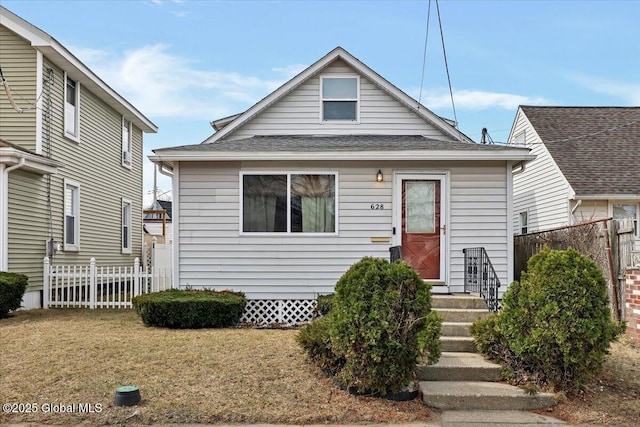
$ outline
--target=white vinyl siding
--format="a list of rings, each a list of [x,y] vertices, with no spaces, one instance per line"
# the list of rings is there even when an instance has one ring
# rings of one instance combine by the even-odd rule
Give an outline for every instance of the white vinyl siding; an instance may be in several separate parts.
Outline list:
[[[68,138],[78,142],[80,141],[80,83],[68,77],[65,72],[64,77],[64,135]]]
[[[64,179],[64,201],[63,205],[64,215],[63,233],[64,239],[64,251],[80,251],[80,185],[76,182]]]
[[[232,138],[236,139],[254,135],[338,134],[366,134],[423,135],[436,138],[442,138],[442,133],[413,113],[411,109],[401,104],[362,75],[359,80],[359,122],[341,121],[322,122],[319,118],[321,117],[320,88],[320,75],[308,80],[290,94],[285,96],[243,126],[234,131]],[[322,77],[335,76],[353,75],[354,70],[341,61],[337,61],[322,72]]]
[[[531,154],[536,155],[536,159],[526,163],[525,170],[513,176],[513,191],[514,233],[519,233],[519,212],[528,211],[528,232],[534,232],[562,226],[569,224],[569,201],[571,189],[557,165],[524,114],[519,110],[512,134],[516,136],[526,131],[526,146],[531,149]]]
[[[173,204],[178,209],[179,227],[173,228],[179,235],[177,253],[181,286],[227,288],[245,292],[249,298],[313,298],[318,294],[331,292],[340,276],[364,255],[389,258],[389,247],[393,245],[393,171],[429,172],[447,170],[450,176],[449,187],[450,214],[445,241],[449,263],[451,291],[463,291],[464,263],[462,249],[469,247],[485,247],[506,290],[507,276],[507,242],[512,238],[507,226],[507,188],[504,162],[496,162],[482,166],[449,162],[241,162],[180,162],[178,197]],[[302,171],[335,170],[339,177],[339,235],[253,235],[240,233],[240,171],[271,171],[280,169]],[[376,182],[376,173],[380,168],[385,176],[384,182]],[[371,209],[371,204],[382,205],[384,209]]]

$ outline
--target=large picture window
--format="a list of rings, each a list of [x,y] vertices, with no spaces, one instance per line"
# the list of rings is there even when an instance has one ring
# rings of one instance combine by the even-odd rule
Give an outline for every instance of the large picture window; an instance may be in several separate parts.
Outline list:
[[[247,173],[242,175],[242,232],[281,233],[336,233],[336,175],[332,173],[324,174],[291,173],[273,174],[251,174]]]

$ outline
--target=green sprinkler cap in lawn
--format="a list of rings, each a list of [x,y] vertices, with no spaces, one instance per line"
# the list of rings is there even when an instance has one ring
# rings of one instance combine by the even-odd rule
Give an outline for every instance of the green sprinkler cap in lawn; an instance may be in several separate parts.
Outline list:
[[[115,406],[132,406],[137,405],[140,401],[141,397],[140,396],[139,387],[131,385],[121,386],[116,389],[115,398]]]

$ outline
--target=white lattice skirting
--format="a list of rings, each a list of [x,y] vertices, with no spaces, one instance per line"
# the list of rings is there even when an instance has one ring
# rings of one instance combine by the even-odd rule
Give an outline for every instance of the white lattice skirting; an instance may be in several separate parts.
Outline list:
[[[316,300],[248,300],[241,322],[250,324],[263,325],[271,325],[275,324],[284,325],[293,325],[308,322],[312,319],[315,312],[316,304]]]

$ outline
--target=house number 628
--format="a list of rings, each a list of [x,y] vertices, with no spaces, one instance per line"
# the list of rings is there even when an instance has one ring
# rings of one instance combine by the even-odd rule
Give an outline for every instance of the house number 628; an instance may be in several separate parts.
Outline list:
[[[373,203],[370,205],[370,209],[373,210],[384,210],[384,204],[378,203]]]

